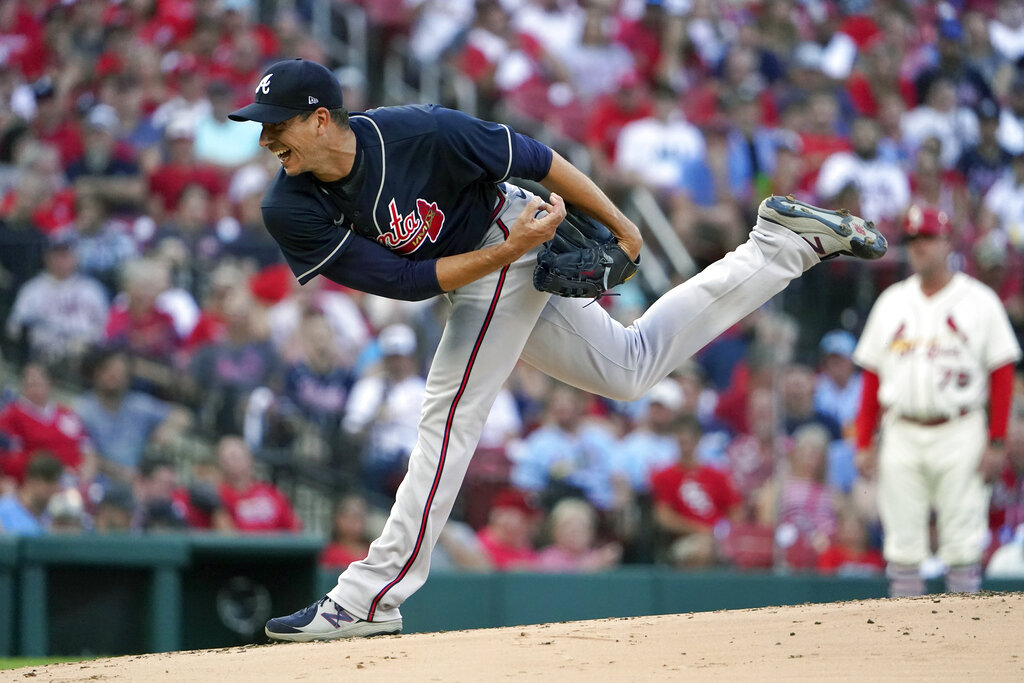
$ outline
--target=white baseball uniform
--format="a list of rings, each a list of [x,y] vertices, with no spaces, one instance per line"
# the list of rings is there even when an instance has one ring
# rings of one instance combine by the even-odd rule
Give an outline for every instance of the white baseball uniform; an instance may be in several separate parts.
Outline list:
[[[371,546],[367,559],[350,565],[328,596],[352,613],[373,620],[399,619],[399,606],[428,579],[430,552],[451,510],[491,406],[506,377],[520,358],[557,379],[596,394],[622,400],[634,400],[737,320],[750,313],[819,260],[813,249],[797,233],[758,219],[747,242],[688,281],[666,293],[631,326],[623,327],[598,306],[588,306],[586,300],[555,297],[534,288],[533,277],[538,247],[507,267],[446,295],[452,310],[430,371],[419,427],[419,440],[410,458],[408,473],[397,492],[396,501],[381,536]],[[480,248],[505,240],[509,226],[533,196],[516,186],[502,185],[501,205]]]
[[[949,567],[976,564],[982,555],[990,493],[977,469],[988,440],[985,406],[988,400],[990,372],[1020,358],[1021,352],[1002,304],[992,290],[965,274],[957,273],[941,291],[925,297],[917,274],[883,291],[872,309],[854,355],[855,362],[879,376],[878,401],[884,411],[878,457],[879,509],[885,535],[884,556],[889,563],[915,566],[930,555],[928,525],[930,509],[936,510],[940,557]]]

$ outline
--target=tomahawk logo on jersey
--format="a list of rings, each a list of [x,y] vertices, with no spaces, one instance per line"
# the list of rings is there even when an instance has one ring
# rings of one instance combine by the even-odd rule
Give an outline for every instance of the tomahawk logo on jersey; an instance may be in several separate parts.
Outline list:
[[[429,238],[430,243],[435,243],[444,224],[445,215],[438,207],[436,202],[428,203],[421,198],[416,198],[416,210],[404,216],[399,212],[393,197],[388,204],[391,231],[378,237],[378,242],[398,254],[412,254]]]

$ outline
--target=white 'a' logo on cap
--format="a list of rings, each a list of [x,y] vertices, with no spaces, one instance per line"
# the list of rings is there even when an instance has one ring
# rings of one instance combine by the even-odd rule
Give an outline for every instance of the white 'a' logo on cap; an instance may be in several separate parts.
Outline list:
[[[269,73],[262,78],[256,89],[257,94],[260,90],[264,94],[269,94],[270,88],[270,80],[274,73]]]

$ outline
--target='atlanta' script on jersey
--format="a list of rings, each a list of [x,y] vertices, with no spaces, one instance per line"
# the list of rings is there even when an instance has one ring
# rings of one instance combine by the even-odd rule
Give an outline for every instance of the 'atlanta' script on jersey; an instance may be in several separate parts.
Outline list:
[[[411,254],[421,247],[425,239],[429,239],[431,243],[435,243],[444,224],[445,214],[438,207],[436,202],[428,202],[421,198],[416,198],[416,209],[405,216],[399,212],[394,197],[388,204],[391,231],[377,237],[377,241],[398,254]]]

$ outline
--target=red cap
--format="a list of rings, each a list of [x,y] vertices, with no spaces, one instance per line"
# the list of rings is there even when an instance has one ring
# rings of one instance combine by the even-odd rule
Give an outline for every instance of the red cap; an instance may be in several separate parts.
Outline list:
[[[923,207],[914,205],[908,210],[904,224],[905,235],[909,238],[921,236],[929,237],[946,236],[950,233],[949,219],[946,213],[932,207]]]
[[[491,509],[504,508],[510,508],[518,510],[527,515],[531,515],[537,512],[524,493],[516,489],[509,488],[503,490],[496,494],[491,504]]]

